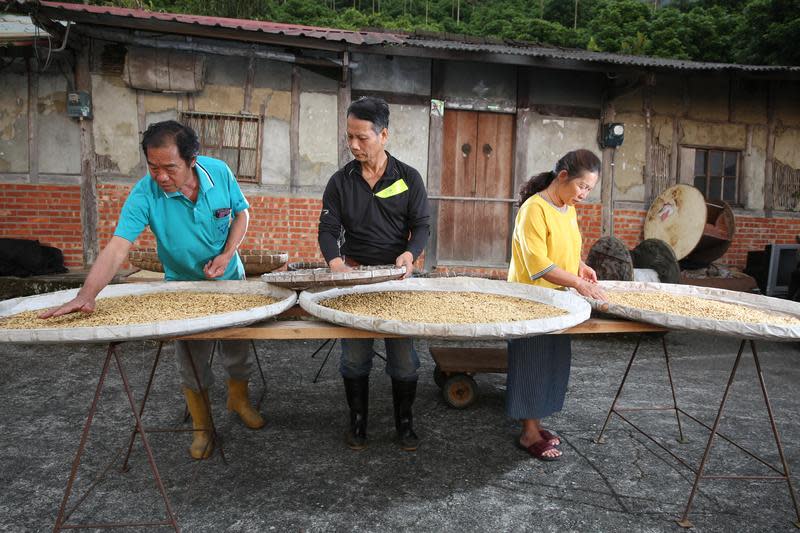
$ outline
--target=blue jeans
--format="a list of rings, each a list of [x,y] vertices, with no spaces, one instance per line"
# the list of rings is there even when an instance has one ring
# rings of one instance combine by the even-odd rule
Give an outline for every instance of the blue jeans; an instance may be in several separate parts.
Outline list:
[[[417,373],[420,363],[411,338],[388,338],[384,340],[387,358],[385,370],[388,375],[399,381],[417,381],[418,377]],[[373,350],[374,339],[341,339],[342,351],[340,362],[340,373],[344,378],[353,379],[369,375],[372,367],[372,361],[375,354]]]

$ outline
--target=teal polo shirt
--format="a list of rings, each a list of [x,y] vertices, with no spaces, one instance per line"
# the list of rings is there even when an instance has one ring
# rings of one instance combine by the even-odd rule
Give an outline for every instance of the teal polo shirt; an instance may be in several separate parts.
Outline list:
[[[165,271],[165,279],[169,281],[185,281],[206,280],[203,269],[206,263],[221,253],[225,246],[233,218],[240,212],[250,208],[231,170],[224,161],[204,156],[197,156],[195,168],[199,183],[198,199],[194,204],[180,192],[166,193],[159,187],[149,173],[135,184],[122,209],[117,227],[114,234],[133,243],[143,230],[149,226],[157,241],[157,251]],[[244,268],[237,252],[231,260],[223,276],[216,279],[229,280],[244,279]]]

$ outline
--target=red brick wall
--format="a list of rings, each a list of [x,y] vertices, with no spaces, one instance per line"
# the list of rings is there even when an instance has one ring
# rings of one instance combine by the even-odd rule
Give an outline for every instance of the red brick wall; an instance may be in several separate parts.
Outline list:
[[[44,244],[60,248],[64,252],[66,265],[71,268],[82,268],[82,248],[80,218],[80,193],[78,185],[50,185],[0,184],[0,237],[38,239]],[[242,247],[246,249],[269,249],[288,252],[291,261],[322,261],[317,244],[316,230],[321,201],[317,199],[303,198],[271,197],[248,195],[251,206],[251,224]],[[767,218],[738,215],[736,219],[737,228],[733,244],[719,262],[741,268],[745,265],[747,250],[761,250],[768,243],[793,243],[800,232],[800,218]],[[99,217],[98,240],[101,247],[108,242],[116,225],[120,209],[130,189],[129,185],[101,184],[98,188]],[[636,210],[617,210],[614,215],[615,235],[633,249],[640,241],[645,212]],[[578,205],[579,222],[584,238],[584,253],[600,236],[602,210],[600,204]],[[504,269],[470,269],[478,274],[501,278],[505,277]],[[137,240],[137,247],[155,247],[152,235],[148,231]]]
[[[80,215],[80,190],[78,186],[60,185],[0,184],[0,237],[38,239],[42,244],[56,247],[62,250],[67,266],[76,267],[82,265],[82,235]]]

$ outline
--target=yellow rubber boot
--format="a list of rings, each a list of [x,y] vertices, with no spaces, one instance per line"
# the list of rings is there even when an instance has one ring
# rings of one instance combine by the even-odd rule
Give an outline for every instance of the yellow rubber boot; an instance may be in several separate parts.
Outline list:
[[[261,414],[251,405],[248,396],[248,381],[227,379],[228,389],[227,410],[236,412],[247,427],[253,429],[260,429],[265,425],[265,421]]]
[[[213,440],[211,438],[211,421],[208,408],[208,394],[207,390],[199,393],[187,387],[183,387],[183,391],[185,396],[189,412],[191,416],[194,430],[192,443],[189,450],[192,458],[197,459],[205,459],[211,456],[214,446]]]

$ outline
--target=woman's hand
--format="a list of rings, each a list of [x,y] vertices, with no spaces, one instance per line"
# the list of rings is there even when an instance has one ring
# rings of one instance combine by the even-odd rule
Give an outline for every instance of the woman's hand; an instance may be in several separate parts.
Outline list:
[[[590,298],[603,301],[607,300],[606,294],[599,285],[595,282],[588,281],[582,278],[574,287],[580,295]]]
[[[597,283],[598,279],[595,270],[590,267],[581,260],[578,273],[579,277],[585,280],[589,281],[593,283]]]

